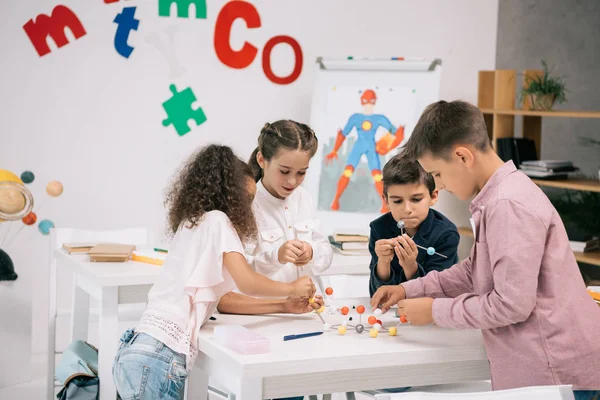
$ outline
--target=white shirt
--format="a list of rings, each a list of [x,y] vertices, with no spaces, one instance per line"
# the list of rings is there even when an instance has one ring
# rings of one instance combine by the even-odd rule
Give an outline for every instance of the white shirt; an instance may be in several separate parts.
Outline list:
[[[197,353],[199,329],[214,312],[221,296],[236,288],[235,283],[229,273],[223,266],[223,253],[236,252],[244,255],[244,250],[240,239],[226,214],[217,210],[206,213],[198,224],[190,229],[189,222],[182,223],[172,241],[158,280],[149,291],[147,308],[135,330],[152,336],[173,350],[186,356],[186,368],[190,371]]]
[[[246,253],[248,261],[255,271],[264,275],[273,280],[284,282],[291,282],[297,279],[298,275],[297,271],[298,267],[291,263],[281,264],[278,259],[278,250],[286,241],[296,239],[309,243],[313,250],[313,258],[308,264],[300,268],[300,276],[306,275],[310,276],[328,269],[331,265],[333,254],[332,248],[326,236],[318,232],[319,223],[315,216],[316,212],[313,208],[312,199],[308,191],[301,186],[297,188],[283,201],[271,195],[260,180],[257,184],[257,192],[253,204],[259,232],[256,240],[246,245]]]

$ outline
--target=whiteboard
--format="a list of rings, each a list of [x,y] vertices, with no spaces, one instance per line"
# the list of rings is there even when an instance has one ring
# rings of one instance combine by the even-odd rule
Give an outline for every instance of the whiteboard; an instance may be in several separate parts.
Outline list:
[[[319,139],[319,148],[311,164],[304,185],[311,192],[321,226],[321,231],[328,234],[341,230],[369,233],[369,223],[380,215],[382,203],[373,178],[408,139],[419,117],[426,106],[439,100],[441,59],[375,59],[371,58],[353,59],[329,59],[319,57],[317,61],[317,69],[311,109],[310,124]],[[385,154],[375,154],[372,146],[385,136],[389,139],[399,126],[404,126],[404,139],[399,145]],[[324,159],[333,149],[339,129],[348,134],[337,153],[337,158],[326,164]],[[332,210],[341,180],[347,185],[337,202],[338,210]],[[341,177],[349,164],[354,170],[348,180]],[[370,99],[372,106],[364,104]],[[390,123],[393,131],[389,130]]]

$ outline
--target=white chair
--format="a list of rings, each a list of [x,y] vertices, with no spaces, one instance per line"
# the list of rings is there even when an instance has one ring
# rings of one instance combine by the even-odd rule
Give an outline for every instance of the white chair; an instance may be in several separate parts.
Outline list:
[[[66,281],[72,286],[73,296],[77,296],[77,291],[82,290],[74,284],[73,277],[62,273],[58,281],[56,267],[55,250],[62,247],[63,243],[74,242],[83,243],[106,242],[124,244],[146,245],[151,242],[151,232],[145,228],[132,228],[119,230],[97,231],[82,230],[67,228],[52,229],[49,263],[49,269],[41,271],[33,289],[33,297],[32,346],[37,347],[40,338],[36,335],[46,336],[40,341],[47,343],[46,380],[46,399],[50,400],[54,398],[55,387],[60,386],[54,379],[55,371],[55,362],[56,350],[56,338],[57,296],[61,291],[57,290],[57,282],[61,282],[62,287]],[[77,308],[89,312],[89,301],[87,302],[78,302]],[[41,308],[47,311],[46,318],[36,318],[45,313],[36,312],[35,308]]]
[[[438,390],[433,392],[421,391],[413,391],[395,394],[379,394],[375,395],[375,400],[454,400],[461,399],[484,400],[520,400],[524,399],[531,400],[574,400],[574,395],[571,385],[526,387],[514,389],[482,392],[454,392],[454,390],[449,390],[449,392],[441,393],[442,389],[449,385],[439,385],[436,387],[430,387]],[[452,389],[452,384],[449,388]]]

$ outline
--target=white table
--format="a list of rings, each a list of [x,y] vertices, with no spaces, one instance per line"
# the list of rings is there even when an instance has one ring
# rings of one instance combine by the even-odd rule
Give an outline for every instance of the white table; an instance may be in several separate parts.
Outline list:
[[[147,293],[158,278],[162,267],[131,261],[123,263],[114,263],[90,262],[87,255],[68,254],[65,250],[59,249],[55,251],[57,269],[65,268],[73,272],[75,285],[71,309],[72,313],[71,340],[87,340],[89,315],[89,302],[90,296],[98,299],[100,307],[98,333],[100,393],[100,400],[115,400],[116,393],[112,378],[112,364],[118,348],[118,340],[122,332],[118,332],[118,304],[147,303]],[[323,275],[363,275],[369,273],[369,257],[343,256],[336,253],[331,266]]]
[[[201,329],[198,358],[189,380],[189,400],[204,399],[209,377],[235,396],[236,400],[272,398],[324,393],[345,392],[396,387],[451,383],[489,379],[489,366],[480,331],[443,329],[435,326],[419,327],[401,325],[398,329],[398,336],[392,337],[382,332],[378,338],[371,338],[367,331],[359,335],[350,329],[343,337],[332,331],[319,336],[284,342],[281,338],[285,335],[322,330],[322,323],[314,313],[300,316],[286,315],[257,316],[217,315],[217,321],[210,321]],[[239,324],[271,338],[271,350],[269,354],[251,355],[242,355],[220,345],[213,339],[213,331],[217,324]],[[384,324],[398,322],[389,312],[381,318]],[[324,314],[325,321],[336,323],[342,316]],[[367,327],[366,320],[368,312],[363,317],[363,324]]]
[[[118,304],[143,303],[147,301],[147,295],[152,285],[157,279],[160,273],[160,266],[131,261],[123,263],[90,262],[88,255],[70,255],[62,249],[55,251],[57,269],[66,268],[74,273],[74,289],[71,310],[71,340],[87,340],[89,316],[89,302],[90,296],[99,300],[99,318],[98,333],[100,393],[100,400],[114,400],[116,396],[116,390],[113,383],[112,374],[112,366],[118,347],[120,335],[124,332],[118,332]]]

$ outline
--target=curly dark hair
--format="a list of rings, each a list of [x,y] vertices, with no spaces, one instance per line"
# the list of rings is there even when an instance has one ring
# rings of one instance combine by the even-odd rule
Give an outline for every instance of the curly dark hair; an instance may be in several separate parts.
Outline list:
[[[252,211],[252,198],[247,187],[248,179],[253,179],[253,172],[247,164],[235,155],[231,148],[227,146],[212,144],[200,149],[192,155],[179,171],[167,192],[164,203],[168,210],[168,233],[170,237],[174,236],[182,223],[189,223],[189,228],[198,225],[205,213],[215,210],[219,210],[228,216],[242,242],[255,237],[257,232],[257,227],[254,215]]]

